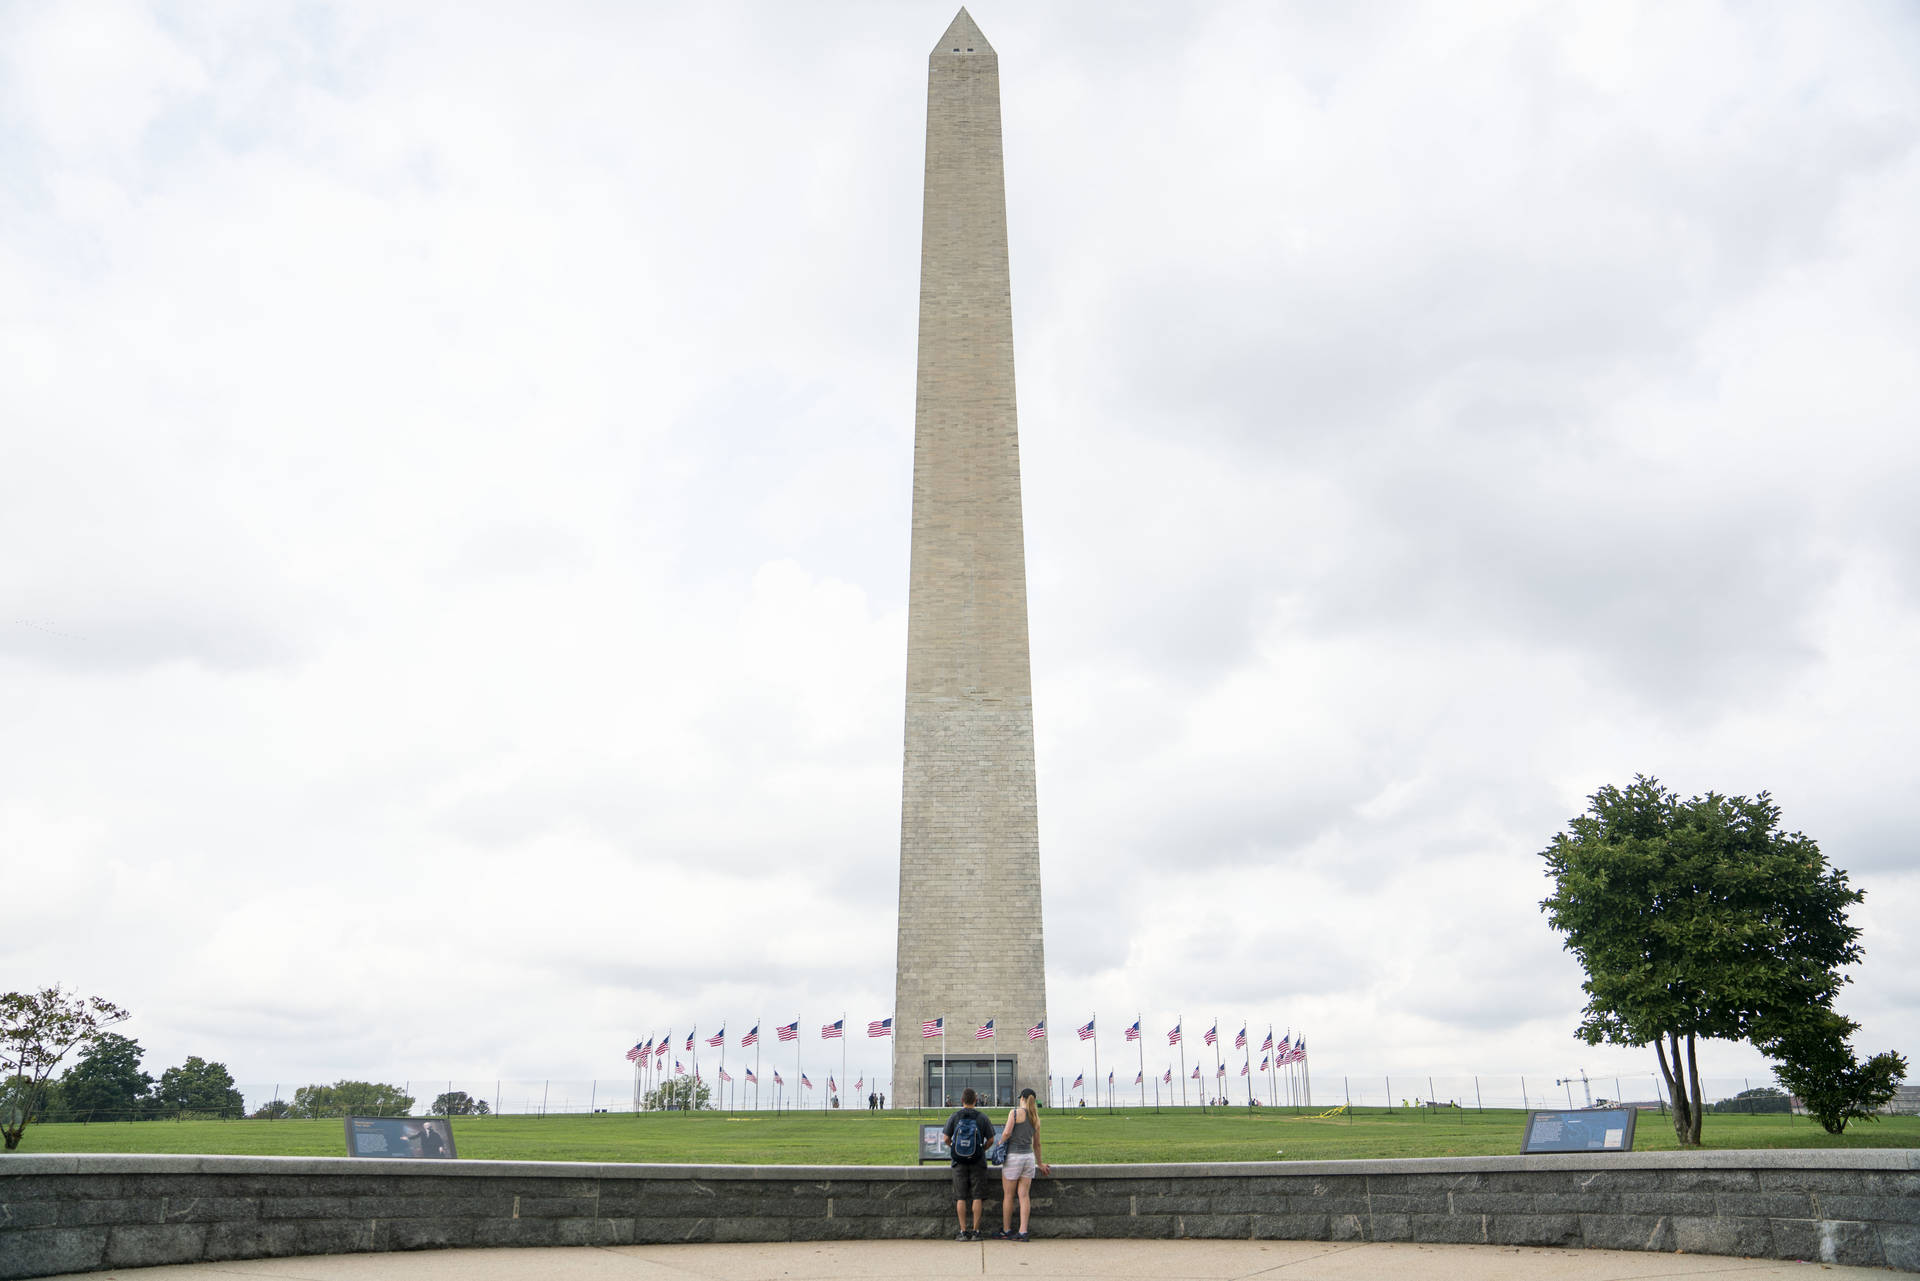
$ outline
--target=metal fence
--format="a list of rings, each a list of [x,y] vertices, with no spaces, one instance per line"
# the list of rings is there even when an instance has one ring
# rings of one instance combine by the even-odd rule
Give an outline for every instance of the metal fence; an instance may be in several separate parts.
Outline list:
[[[1050,1091],[1052,1106],[1163,1110],[1258,1106],[1316,1112],[1344,1106],[1358,1112],[1575,1108],[1606,1103],[1665,1108],[1665,1085],[1652,1075],[1450,1074],[1411,1071],[1358,1075],[1297,1072],[1240,1076],[1232,1063],[1223,1077],[1209,1060],[1200,1079],[1165,1079],[1165,1071],[1140,1081],[1138,1071],[1095,1079],[1090,1072],[1056,1075]],[[411,1099],[410,1115],[427,1115],[446,1096],[462,1095],[491,1114],[525,1117],[639,1113],[646,1110],[646,1095],[662,1083],[653,1077],[640,1084],[628,1078],[381,1080]],[[829,1092],[824,1075],[810,1090],[792,1080],[724,1081],[702,1068],[707,1108],[735,1112],[868,1110],[870,1094],[889,1111],[925,1111],[916,1097],[897,1098],[886,1081],[857,1070],[845,1089]],[[1772,1077],[1703,1077],[1702,1097],[1715,1112],[1786,1111],[1784,1100],[1754,1096],[1756,1090],[1780,1088]],[[223,1115],[238,1120],[235,1112],[182,1113],[145,1107],[133,1111],[97,1110],[46,1118],[91,1123],[138,1120],[174,1120]],[[261,1114],[275,1099],[291,1105],[300,1086],[330,1082],[238,1083],[247,1118]]]

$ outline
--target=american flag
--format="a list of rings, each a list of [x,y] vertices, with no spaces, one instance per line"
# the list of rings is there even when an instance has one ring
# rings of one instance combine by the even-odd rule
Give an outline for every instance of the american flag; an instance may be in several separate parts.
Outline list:
[[[1110,1069],[1109,1078],[1109,1086],[1111,1087],[1114,1083],[1114,1072]]]
[[[749,1032],[743,1036],[740,1043],[742,1048],[752,1046],[758,1043],[759,1037],[758,1027],[756,1023]]]
[[[671,1038],[671,1033],[660,1040],[655,1051],[656,1056],[663,1064],[669,1051],[669,1042]]]
[[[1028,1029],[1027,1035],[1030,1042],[1044,1039],[1046,1034],[1045,1020],[1043,1019]]]
[[[626,1059],[631,1062],[637,1062],[642,1056],[644,1052],[641,1044],[637,1043],[626,1054]]]
[[[803,1072],[800,1077],[801,1083],[804,1088],[810,1089],[814,1088],[812,1083],[807,1075]]]
[[[754,1070],[751,1068],[746,1069],[745,1081],[748,1083],[753,1083],[757,1085],[758,1082]]]
[[[860,1090],[864,1088],[864,1078],[862,1077],[856,1079],[855,1088],[856,1091]]]
[[[1165,1072],[1163,1078],[1164,1083],[1170,1084],[1172,1079],[1170,1066]]]
[[[1239,1074],[1242,1076],[1249,1076],[1250,1068],[1249,1064],[1243,1061],[1243,1065]]]
[[[927,1039],[944,1036],[944,1019],[942,1017],[923,1021],[923,1039]]]
[[[710,1047],[721,1047],[724,1043],[725,1033],[723,1025],[721,1031],[706,1039],[706,1044]]]
[[[870,1038],[889,1037],[893,1034],[892,1019],[890,1017],[874,1021],[868,1025],[868,1034]]]
[[[674,1062],[674,1071],[675,1075],[686,1075],[686,1070],[684,1066],[677,1058]]]
[[[829,1024],[823,1025],[821,1032],[822,1039],[843,1039],[844,1019]]]
[[[776,1033],[778,1041],[784,1042],[797,1040],[798,1032],[798,1019],[792,1023],[776,1027]]]
[[[1220,1063],[1217,1067],[1216,1077],[1224,1077],[1227,1073],[1224,1063]]]
[[[1260,1069],[1263,1073],[1269,1070],[1269,1065],[1267,1057],[1263,1055],[1263,1060]]]
[[[838,1090],[834,1077],[830,1074],[827,1084],[827,1089],[831,1092],[837,1092]]]
[[[1306,1056],[1304,1036],[1297,1039],[1292,1050],[1287,1057],[1287,1062],[1297,1062],[1303,1060]]]
[[[1211,1045],[1215,1043],[1217,1039],[1217,1023],[1207,1031],[1203,1037],[1203,1043],[1207,1045]]]
[[[1264,1052],[1273,1050],[1273,1040],[1270,1028],[1261,1047]]]
[[[685,1049],[688,1052],[692,1052],[695,1044],[695,1033],[691,1030],[686,1040]]]
[[[1177,1023],[1174,1028],[1169,1031],[1168,1036],[1168,1044],[1172,1045],[1180,1043],[1182,1038],[1181,1033],[1181,1028]]]
[[[1192,1079],[1197,1080],[1202,1079],[1200,1068],[1197,1064],[1191,1074]]]
[[[1077,1030],[1079,1039],[1083,1040],[1088,1040],[1093,1039],[1095,1032],[1095,1021],[1091,1018],[1089,1023],[1081,1027]]]
[[[1245,1048],[1248,1042],[1247,1031],[1244,1026],[1237,1035],[1234,1044],[1236,1048]]]
[[[1144,1083],[1143,1072],[1137,1072],[1135,1085],[1139,1085]]]
[[[1077,1074],[1073,1084],[1068,1088],[1079,1089],[1084,1088],[1084,1074]]]
[[[1134,1024],[1130,1025],[1126,1030],[1124,1039],[1129,1042],[1139,1040],[1141,1036],[1140,1020],[1137,1019]]]
[[[974,1035],[975,1040],[993,1039],[995,1035],[994,1020],[990,1019],[977,1029]]]
[[[777,1086],[785,1084],[777,1068],[774,1070],[773,1077],[773,1081]]]
[[[719,1071],[719,1079],[723,1082],[731,1082],[733,1079],[723,1067]]]

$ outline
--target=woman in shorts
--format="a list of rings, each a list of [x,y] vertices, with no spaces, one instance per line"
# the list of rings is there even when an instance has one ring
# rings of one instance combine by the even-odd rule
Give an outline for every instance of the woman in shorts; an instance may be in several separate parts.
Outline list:
[[[995,1239],[1025,1242],[1029,1240],[1030,1196],[1031,1183],[1037,1173],[1050,1173],[1050,1167],[1042,1161],[1037,1099],[1034,1089],[1022,1090],[1017,1104],[1009,1113],[1002,1134],[1007,1150],[1002,1172],[1003,1186],[1003,1229]],[[1012,1226],[1013,1206],[1017,1195],[1019,1210],[1019,1232],[1015,1233]]]

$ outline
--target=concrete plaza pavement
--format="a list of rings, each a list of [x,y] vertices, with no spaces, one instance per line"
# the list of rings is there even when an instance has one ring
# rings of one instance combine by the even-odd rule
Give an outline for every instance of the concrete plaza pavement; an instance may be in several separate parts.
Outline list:
[[[270,1278],[279,1281],[672,1281],[920,1281],[925,1278],[980,1276],[1046,1281],[1055,1278],[1110,1278],[1161,1281],[1225,1281],[1246,1278],[1303,1281],[1650,1281],[1656,1278],[1725,1276],[1733,1281],[1766,1281],[1791,1277],[1843,1281],[1894,1276],[1883,1269],[1691,1254],[1471,1245],[1361,1244],[1274,1241],[1040,1240],[1023,1245],[1004,1242],[856,1241],[820,1243],[663,1245],[596,1247],[464,1249],[249,1260],[67,1274],[75,1278],[126,1278],[130,1281],[216,1281],[223,1278]]]

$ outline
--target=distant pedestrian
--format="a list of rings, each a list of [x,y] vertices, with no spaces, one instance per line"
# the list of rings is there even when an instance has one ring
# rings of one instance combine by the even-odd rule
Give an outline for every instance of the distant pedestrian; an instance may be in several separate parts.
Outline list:
[[[1029,1240],[1030,1196],[1031,1185],[1036,1173],[1050,1173],[1050,1168],[1042,1159],[1037,1097],[1032,1088],[1022,1090],[1017,1106],[1010,1111],[1002,1133],[1006,1146],[1005,1163],[1002,1169],[1003,1229],[995,1239],[1025,1242]],[[1017,1198],[1019,1209],[1019,1232],[1013,1232],[1013,1207]]]
[[[885,1110],[886,1098],[884,1092],[879,1093],[879,1106],[881,1110]]]
[[[877,1110],[878,1108],[877,1094],[874,1092],[870,1092],[867,1099],[868,1107],[870,1111]]]
[[[995,1131],[991,1121],[977,1109],[978,1096],[971,1087],[962,1092],[960,1108],[949,1117],[943,1129],[943,1144],[949,1147],[958,1229],[955,1241],[973,1241],[979,1239],[984,1197],[988,1182],[988,1151],[993,1146]],[[969,1200],[971,1204],[971,1229],[967,1215]]]

